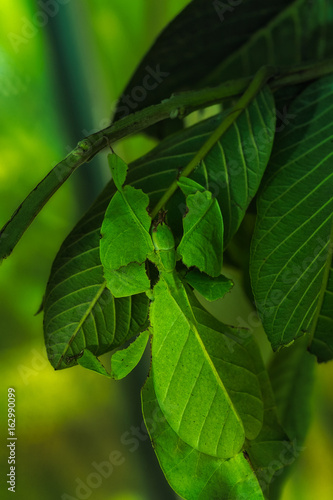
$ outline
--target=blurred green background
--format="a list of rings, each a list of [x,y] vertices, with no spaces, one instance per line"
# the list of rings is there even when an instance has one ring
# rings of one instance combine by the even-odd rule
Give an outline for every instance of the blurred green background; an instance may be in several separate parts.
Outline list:
[[[63,239],[110,177],[103,152],[99,158],[82,168],[59,190],[29,229],[9,259],[0,268],[1,393],[0,458],[1,498],[11,498],[4,483],[8,471],[6,441],[6,399],[8,387],[15,387],[17,400],[17,499],[69,499],[77,498],[76,487],[81,484],[81,497],[97,500],[170,500],[176,498],[163,477],[146,436],[142,431],[139,391],[147,372],[147,363],[139,367],[124,382],[111,382],[78,367],[56,373],[46,361],[42,330],[42,315],[34,316],[40,305],[52,262]],[[80,138],[108,125],[112,108],[136,66],[161,29],[187,4],[189,0],[107,0],[81,1],[55,0],[43,1],[18,0],[1,4],[0,34],[0,227],[4,224],[21,201],[52,167],[72,149]],[[313,397],[314,419],[303,453],[285,490],[283,500],[333,499],[332,469],[333,418],[332,365],[317,366],[316,390]],[[121,454],[123,463],[99,484],[83,489],[90,474],[96,472],[94,464],[106,461],[114,450]],[[127,162],[142,155],[155,144],[142,135],[117,144],[116,150]],[[252,309],[246,298],[238,295],[228,307],[237,316],[242,303],[248,314]]]

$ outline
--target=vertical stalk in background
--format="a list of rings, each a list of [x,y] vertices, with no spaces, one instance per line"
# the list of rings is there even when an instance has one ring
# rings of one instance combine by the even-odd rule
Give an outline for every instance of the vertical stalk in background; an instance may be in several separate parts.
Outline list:
[[[46,28],[50,44],[52,58],[50,63],[52,75],[55,80],[54,87],[59,106],[59,114],[62,121],[61,126],[66,130],[69,142],[68,149],[72,150],[82,136],[86,135],[83,131],[92,129],[93,121],[91,109],[96,96],[91,95],[87,75],[91,74],[95,79],[95,72],[90,70],[88,74],[87,65],[90,69],[95,59],[89,56],[91,51],[86,34],[89,30],[89,24],[85,12],[84,5],[80,6],[81,14],[80,17],[71,3],[70,3],[61,6],[56,16],[50,16]],[[79,177],[74,178],[80,211],[86,210],[103,187],[102,167],[100,159],[95,158],[90,165],[83,165]],[[48,3],[42,0],[41,5]]]

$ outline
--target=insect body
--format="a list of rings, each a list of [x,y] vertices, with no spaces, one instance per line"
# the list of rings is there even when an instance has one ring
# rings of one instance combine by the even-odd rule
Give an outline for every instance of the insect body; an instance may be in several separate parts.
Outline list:
[[[66,356],[66,363],[69,364],[74,361],[75,361],[79,358],[83,356],[84,352],[83,348],[78,354],[75,354],[71,356]]]
[[[175,268],[176,262],[176,258],[175,243],[173,235],[169,227],[166,224],[162,223],[157,225],[152,231],[152,239],[156,254],[158,258],[156,263],[159,268],[165,270],[163,271],[172,272]]]

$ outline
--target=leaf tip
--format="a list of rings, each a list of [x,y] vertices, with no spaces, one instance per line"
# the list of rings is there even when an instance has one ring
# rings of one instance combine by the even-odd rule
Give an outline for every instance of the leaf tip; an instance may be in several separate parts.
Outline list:
[[[111,171],[112,177],[117,188],[120,192],[122,189],[122,187],[126,179],[128,168],[127,164],[118,156],[114,153],[108,155],[108,163]]]

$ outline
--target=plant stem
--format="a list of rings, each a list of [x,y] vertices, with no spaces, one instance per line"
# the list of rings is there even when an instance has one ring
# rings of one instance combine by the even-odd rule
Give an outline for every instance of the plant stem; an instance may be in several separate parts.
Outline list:
[[[276,69],[272,67],[262,67],[256,74],[247,89],[215,131],[210,136],[191,160],[181,173],[180,177],[188,177],[200,162],[220,139],[223,134],[225,133],[238,117],[256,96],[269,79],[271,77],[276,73]],[[153,219],[166,204],[177,189],[178,187],[178,183],[176,179],[170,186],[153,209],[151,213]]]
[[[285,68],[279,70],[276,76],[271,80],[270,85],[271,90],[275,91],[284,86],[289,86],[306,82],[331,74],[333,71],[333,60],[331,59],[314,64],[310,64],[295,66],[289,69],[289,71]]]
[[[217,87],[185,92],[176,94],[156,105],[150,106],[138,112],[129,115],[108,127],[89,136],[80,142],[68,156],[54,167],[26,198],[0,232],[0,261],[9,256],[25,231],[46,203],[58,189],[78,167],[89,161],[109,143],[111,144],[128,135],[141,131],[154,124],[170,117],[177,117],[182,118],[192,112],[240,95],[251,85],[252,77],[225,82]],[[271,89],[276,89],[286,85],[291,85],[314,79],[333,72],[333,60],[328,60],[316,64],[285,68],[275,69],[275,79],[271,80]]]

